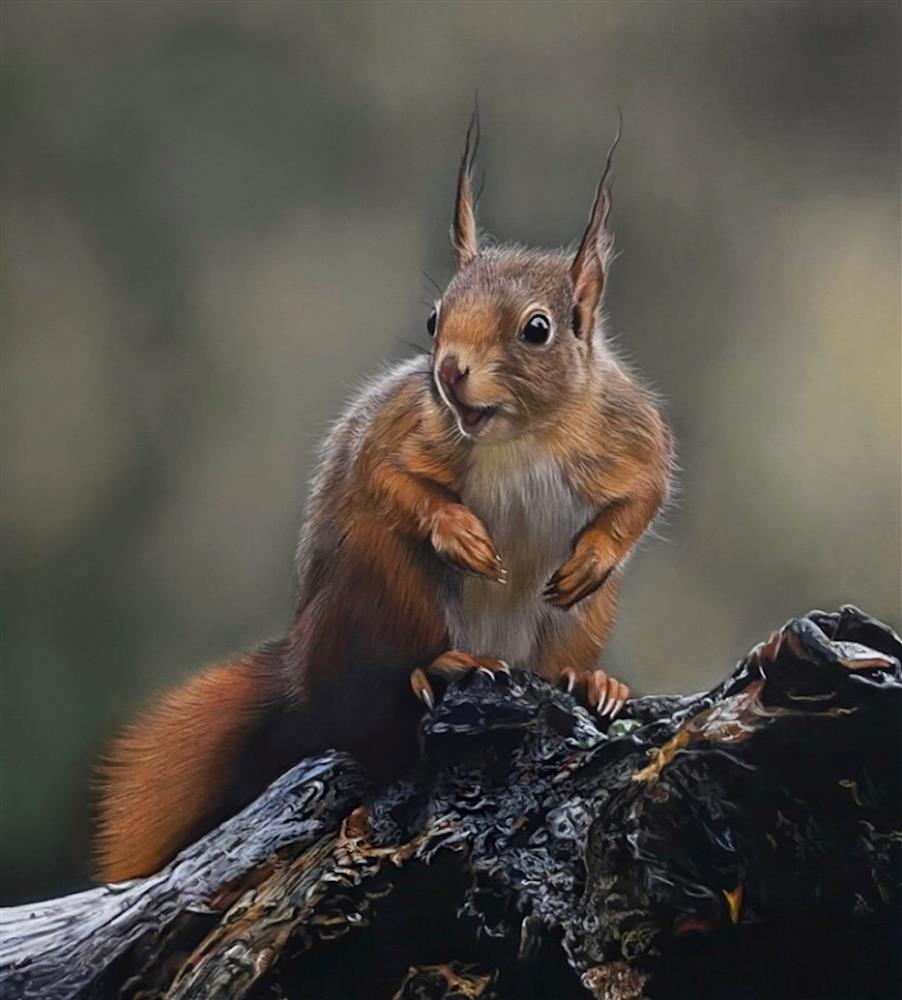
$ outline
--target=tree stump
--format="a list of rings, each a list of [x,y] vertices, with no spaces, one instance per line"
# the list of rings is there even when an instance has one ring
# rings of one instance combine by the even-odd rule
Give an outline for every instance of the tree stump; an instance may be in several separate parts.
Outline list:
[[[794,619],[751,652],[716,689],[702,695],[633,699],[614,723],[601,725],[565,694],[529,673],[490,679],[479,673],[451,687],[421,726],[423,756],[414,776],[384,789],[370,788],[352,758],[333,752],[298,763],[248,808],[190,847],[157,876],[1,912],[0,996],[5,998],[134,997],[207,998],[518,998],[634,1000],[644,997],[743,998],[888,997],[899,994],[902,887],[902,642],[889,628],[851,607]]]

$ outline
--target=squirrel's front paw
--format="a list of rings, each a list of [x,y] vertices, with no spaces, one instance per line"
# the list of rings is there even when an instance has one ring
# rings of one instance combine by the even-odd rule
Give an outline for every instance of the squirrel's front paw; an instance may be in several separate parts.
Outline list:
[[[607,580],[617,565],[610,555],[590,544],[578,544],[573,554],[550,578],[543,592],[543,596],[551,605],[564,609],[568,609],[600,588]]]
[[[476,515],[462,504],[449,504],[441,509],[434,517],[430,535],[430,541],[435,551],[442,559],[458,569],[501,583],[507,583],[507,573],[485,527]]]

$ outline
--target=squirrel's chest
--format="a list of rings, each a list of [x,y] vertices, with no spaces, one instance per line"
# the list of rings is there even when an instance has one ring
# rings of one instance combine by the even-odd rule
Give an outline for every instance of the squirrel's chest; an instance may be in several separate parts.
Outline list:
[[[574,537],[590,518],[590,509],[572,490],[555,459],[493,450],[474,460],[461,490],[462,501],[484,522],[508,572],[508,582],[504,585],[472,577],[463,577],[448,606],[448,624],[453,646],[481,655],[497,656],[514,666],[535,667],[539,634],[564,627],[564,613],[551,607],[541,597],[549,576],[569,557]]]

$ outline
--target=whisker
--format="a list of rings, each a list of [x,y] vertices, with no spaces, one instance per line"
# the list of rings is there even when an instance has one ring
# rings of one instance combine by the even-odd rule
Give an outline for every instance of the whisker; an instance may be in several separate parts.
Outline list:
[[[438,282],[430,275],[424,269],[422,272],[423,276],[433,285],[437,292],[441,293],[442,289]]]

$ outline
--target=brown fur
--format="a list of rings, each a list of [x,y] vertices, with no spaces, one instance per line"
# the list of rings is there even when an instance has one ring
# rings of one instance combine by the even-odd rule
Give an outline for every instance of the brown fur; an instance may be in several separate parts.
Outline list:
[[[379,778],[395,774],[414,759],[416,722],[420,709],[407,684],[411,669],[430,664],[450,648],[447,603],[460,588],[460,570],[492,580],[504,579],[503,564],[486,527],[463,500],[477,448],[503,450],[519,440],[529,443],[524,455],[542,455],[560,469],[570,491],[592,514],[573,542],[572,553],[551,577],[543,600],[575,627],[563,634],[538,636],[536,669],[555,679],[566,670],[585,676],[593,699],[605,686],[594,672],[614,624],[622,565],[665,499],[670,476],[671,440],[653,400],[612,356],[604,340],[600,312],[611,243],[605,224],[610,199],[602,185],[578,254],[478,246],[469,180],[475,137],[471,130],[462,164],[452,230],[459,269],[438,304],[433,353],[401,364],[361,393],[323,445],[298,554],[299,591],[295,615],[286,639],[204,673],[160,701],[114,744],[105,767],[98,844],[101,877],[116,879],[152,872],[185,843],[251,799],[285,767],[303,755],[334,747],[352,751]],[[526,344],[518,334],[536,310],[548,317],[554,335],[548,344]],[[456,403],[496,409],[478,433],[467,434]],[[450,399],[434,373],[451,356],[464,374]],[[472,649],[472,654],[499,657],[504,651]],[[625,697],[626,688],[612,681],[609,690]]]
[[[228,797],[227,791],[243,764],[239,757],[243,742],[279,700],[273,675],[261,660],[246,657],[210,668],[165,697],[136,720],[117,740],[100,770],[106,791],[101,804],[98,835],[99,875],[105,879],[120,879],[155,871],[195,834],[198,816],[218,814]]]

